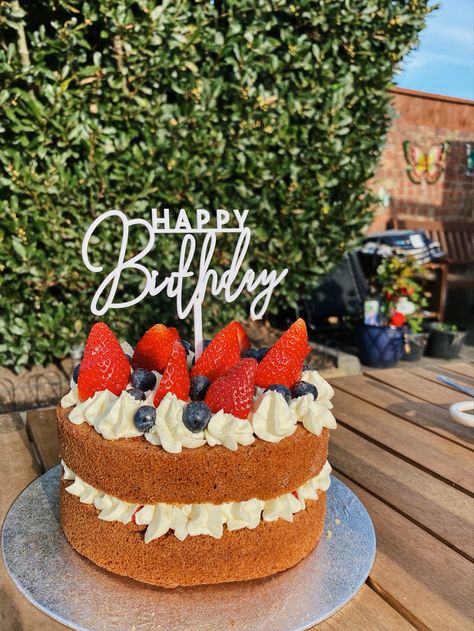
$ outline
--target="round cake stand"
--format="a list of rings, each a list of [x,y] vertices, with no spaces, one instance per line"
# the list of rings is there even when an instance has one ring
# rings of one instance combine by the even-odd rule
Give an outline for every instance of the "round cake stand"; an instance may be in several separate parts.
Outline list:
[[[322,538],[316,550],[294,568],[265,579],[236,583],[167,590],[153,587],[119,577],[100,569],[76,553],[68,543],[59,526],[58,507],[60,467],[57,466],[30,484],[18,497],[7,514],[2,531],[2,550],[7,570],[20,591],[38,608],[56,620],[73,629],[99,631],[120,630],[208,631],[230,629],[237,631],[296,631],[306,629],[330,616],[346,604],[358,591],[369,574],[374,561],[376,545],[373,525],[364,507],[350,489],[333,477],[327,496],[327,516]]]

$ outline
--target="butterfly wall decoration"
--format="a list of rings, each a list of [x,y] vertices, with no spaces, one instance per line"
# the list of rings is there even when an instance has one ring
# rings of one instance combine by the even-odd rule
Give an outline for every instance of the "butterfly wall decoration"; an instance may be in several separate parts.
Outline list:
[[[426,152],[417,144],[407,140],[403,144],[404,153],[407,164],[406,168],[408,176],[413,183],[420,184],[424,181],[428,184],[433,184],[437,182],[444,169],[444,158],[448,148],[448,143],[432,144]]]

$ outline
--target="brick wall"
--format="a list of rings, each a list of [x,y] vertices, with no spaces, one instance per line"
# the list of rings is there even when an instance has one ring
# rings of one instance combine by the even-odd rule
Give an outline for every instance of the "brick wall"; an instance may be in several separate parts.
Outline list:
[[[438,219],[474,219],[474,173],[470,175],[466,173],[466,153],[468,143],[474,150],[474,101],[446,97],[397,88],[392,90],[395,118],[388,136],[381,163],[373,184],[374,190],[390,195],[390,203],[388,208],[381,208],[370,231],[383,229],[388,218],[397,214],[410,214]],[[438,181],[432,185],[424,181],[419,184],[411,183],[406,170],[407,164],[404,156],[403,143],[407,140],[416,143],[424,150],[428,150],[431,145],[448,142],[448,149],[444,159],[445,169]]]

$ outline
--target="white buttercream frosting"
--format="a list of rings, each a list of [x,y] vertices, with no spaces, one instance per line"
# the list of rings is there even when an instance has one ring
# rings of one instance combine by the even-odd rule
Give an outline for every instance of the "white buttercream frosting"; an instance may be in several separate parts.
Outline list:
[[[118,521],[124,524],[130,523],[134,519],[136,524],[147,526],[144,537],[145,544],[166,534],[169,530],[173,530],[174,534],[179,540],[183,540],[188,536],[206,535],[216,538],[222,538],[225,525],[229,531],[245,528],[253,529],[257,527],[262,520],[267,522],[283,519],[292,523],[293,515],[305,509],[305,500],[318,500],[318,491],[325,491],[329,488],[331,468],[327,461],[319,473],[293,492],[285,494],[270,500],[252,499],[240,502],[232,502],[220,504],[191,504],[177,505],[161,503],[152,505],[143,505],[128,503],[96,489],[82,480],[62,462],[64,479],[74,482],[65,489],[71,494],[77,496],[82,503],[93,504],[98,511],[98,518],[107,521]]]
[[[66,395],[62,397],[61,402],[61,406],[64,408],[70,407],[78,404],[79,400],[77,390],[77,385],[71,376],[70,383],[70,391]]]
[[[307,370],[302,373],[301,380],[314,385],[318,391],[318,397],[317,399],[319,403],[324,405],[331,410],[333,406],[331,400],[334,395],[334,391],[331,385],[315,370]]]
[[[145,393],[146,399],[142,401],[136,399],[124,390],[118,397],[107,390],[99,391],[89,398],[82,402],[77,401],[75,406],[69,415],[69,420],[73,423],[78,425],[86,422],[105,438],[110,440],[142,436],[141,432],[136,429],[133,419],[138,408],[144,405],[153,405],[153,397],[161,378],[160,373],[153,371],[157,379],[155,388]],[[64,408],[64,396],[61,403]],[[127,388],[131,387],[130,383]]]
[[[254,404],[254,408],[251,415],[251,420],[254,432],[257,436],[263,440],[274,443],[279,442],[282,438],[290,436],[296,431],[297,423],[297,418],[291,408],[287,403],[283,395],[275,391],[268,391],[260,396]]]
[[[314,399],[310,393],[294,399],[290,403],[290,409],[309,432],[319,436],[323,428],[332,429],[336,429],[336,422],[332,413],[325,405]]]
[[[212,416],[205,431],[205,436],[207,444],[211,446],[222,445],[230,450],[235,451],[238,449],[238,445],[251,445],[255,440],[251,423],[247,420],[237,418],[230,414],[225,414],[222,410]]]
[[[156,445],[160,445],[167,451],[171,453],[177,453],[181,452],[183,447],[193,448],[201,446],[205,444],[204,431],[193,433],[186,428],[182,420],[183,410],[186,404],[184,401],[177,399],[175,395],[167,393],[160,403],[156,411],[156,422],[151,431],[145,434],[145,438],[151,443]]]
[[[109,394],[104,403],[104,412],[96,416],[93,422],[94,428],[105,438],[110,440],[140,436],[141,434],[135,426],[133,421],[134,415],[138,408],[145,403],[136,399],[124,390],[119,397]],[[108,391],[103,391],[102,395]]]
[[[311,434],[320,435],[323,428],[335,429],[336,422],[331,412],[333,389],[315,370],[304,371],[301,379],[314,385],[319,390],[316,402],[310,394],[294,399],[288,405],[282,395],[275,391],[264,392],[258,389],[248,421],[220,411],[213,415],[205,431],[194,433],[189,431],[182,422],[183,411],[186,403],[169,393],[161,400],[156,413],[156,424],[145,436],[147,441],[171,453],[180,453],[183,448],[195,448],[207,444],[211,446],[221,445],[230,450],[237,450],[239,445],[251,445],[255,440],[255,436],[266,441],[276,443],[294,433],[300,421]],[[143,405],[153,405],[153,398],[161,378],[160,373],[154,372],[158,380],[154,389],[146,393],[146,400],[138,401],[123,391],[118,397],[106,390],[95,393],[92,397],[80,403],[77,397],[77,386],[71,379],[71,391],[60,401],[63,407],[74,406],[69,415],[69,420],[75,424],[86,422],[91,425],[106,439],[128,438],[143,435],[136,428],[133,421],[136,410]]]

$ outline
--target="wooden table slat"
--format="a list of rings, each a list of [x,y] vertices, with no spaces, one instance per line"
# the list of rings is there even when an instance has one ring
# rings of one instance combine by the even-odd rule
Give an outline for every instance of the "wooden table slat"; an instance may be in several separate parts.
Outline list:
[[[474,389],[474,379],[459,374],[453,373],[448,370],[441,370],[436,366],[422,366],[420,367],[411,367],[407,369],[407,372],[423,378],[434,383],[441,385],[437,378],[438,375],[444,375],[456,381],[461,385]],[[462,400],[463,395],[467,400],[468,397],[462,393],[458,393],[459,400]],[[453,392],[457,392],[454,389]]]
[[[470,362],[471,363],[465,362],[448,362],[450,363],[438,365],[440,372],[446,367],[452,372],[470,378],[474,378],[474,363]]]
[[[427,432],[423,429],[371,404],[361,400],[352,395],[340,390],[336,387],[336,405],[334,409],[337,420],[342,422],[351,429],[359,433],[409,460],[414,465],[425,469],[469,492],[474,494],[474,476],[473,471],[474,457],[472,453],[463,447],[431,432]]]
[[[0,524],[1,524],[11,504],[19,493],[34,479],[41,473],[40,468],[33,454],[22,419],[18,413],[0,415]],[[27,630],[58,631],[65,628],[46,616],[26,600],[17,589],[9,577],[0,554],[0,630]]]
[[[452,404],[460,401],[459,394],[449,387],[438,384],[434,384],[423,378],[398,368],[373,371],[369,371],[365,374],[372,379],[379,381],[399,390],[406,392],[422,400],[446,409],[448,409]]]
[[[319,631],[412,631],[416,629],[406,620],[381,597],[376,593],[371,588],[364,584],[362,588],[355,598],[341,610],[312,629]]]
[[[43,409],[33,410],[28,412],[26,425],[29,437],[36,448],[43,472],[48,470],[60,462],[59,450],[56,426],[56,415],[55,408]]]
[[[385,383],[360,375],[346,377],[342,377],[331,380],[332,385],[376,406],[410,422],[418,425],[429,431],[449,439],[471,450],[474,450],[474,442],[472,429],[458,424],[452,421],[446,411],[433,404],[422,401],[416,397],[396,389]]]
[[[417,626],[423,625],[431,629],[456,630],[468,628],[474,614],[474,602],[472,598],[472,566],[469,561],[363,489],[337,472],[336,476],[352,489],[365,505],[373,521],[377,537],[377,555],[375,564],[370,576],[370,583],[389,600],[390,604]],[[447,568],[449,568],[449,580],[446,580]]]
[[[474,521],[472,494],[474,490],[473,460],[474,434],[471,429],[455,424],[450,419],[446,408],[453,402],[462,400],[462,395],[436,382],[436,374],[445,374],[466,384],[474,373],[474,365],[459,361],[440,366],[425,365],[367,372],[364,376],[343,377],[331,380],[336,390],[334,413],[340,422],[338,429],[332,433],[329,458],[339,477],[359,495],[373,519],[377,535],[377,559],[367,583],[348,605],[317,628],[323,631],[370,629],[397,631],[401,629],[442,629],[447,631],[469,627],[474,614],[470,588],[474,578],[470,560],[474,555],[474,541],[471,534]],[[27,430],[41,462],[41,468],[34,460],[26,432],[18,415],[8,415],[7,431],[0,415],[0,480],[11,480],[6,496],[0,482],[0,516],[17,493],[42,470],[47,470],[59,461],[54,410],[38,410],[27,414]],[[0,628],[36,628],[54,631],[64,628],[37,611],[17,592],[10,581],[5,582],[5,570],[0,566]]]
[[[331,435],[329,461],[341,472],[364,488],[404,514],[470,559],[474,559],[474,539],[471,534],[474,523],[474,515],[471,498],[465,493],[454,488],[383,449],[341,425]]]

